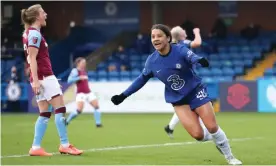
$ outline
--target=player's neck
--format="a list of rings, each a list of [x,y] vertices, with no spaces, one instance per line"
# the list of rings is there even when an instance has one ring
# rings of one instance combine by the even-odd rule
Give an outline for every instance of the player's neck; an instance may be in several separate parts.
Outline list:
[[[30,26],[40,31],[41,27],[39,24],[35,23],[32,25]]]
[[[158,51],[161,56],[168,56],[169,52],[170,54],[171,47],[169,43],[163,50]]]

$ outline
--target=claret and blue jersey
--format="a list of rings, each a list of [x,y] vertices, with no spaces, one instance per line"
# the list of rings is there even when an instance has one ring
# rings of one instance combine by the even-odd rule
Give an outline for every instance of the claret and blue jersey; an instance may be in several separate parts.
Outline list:
[[[171,103],[178,102],[186,96],[193,90],[197,87],[202,86],[201,78],[196,75],[191,66],[199,61],[202,57],[195,54],[184,45],[182,44],[171,44],[170,52],[166,55],[160,55],[158,51],[155,52],[149,56],[145,64],[145,67],[142,73],[125,92],[123,92],[124,95],[129,96],[134,93],[146,84],[146,83],[150,78],[155,77],[157,78],[165,84],[165,98],[167,103]]]

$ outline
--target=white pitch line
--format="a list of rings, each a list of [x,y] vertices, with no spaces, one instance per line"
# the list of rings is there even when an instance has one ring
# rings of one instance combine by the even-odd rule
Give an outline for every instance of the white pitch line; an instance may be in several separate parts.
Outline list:
[[[84,152],[88,152],[105,151],[119,150],[124,149],[136,149],[143,148],[158,147],[175,146],[191,145],[194,144],[210,143],[213,141],[203,142],[194,141],[191,141],[187,142],[182,142],[172,143],[156,144],[138,145],[120,146],[111,147],[95,148],[84,150]],[[252,138],[240,138],[230,139],[230,141],[234,141],[235,142],[251,140],[256,139],[261,139],[264,137],[256,137]],[[31,157],[27,154],[22,154],[24,155],[17,155],[1,156],[1,158],[16,158],[27,157]],[[56,152],[51,153],[54,155],[58,155],[60,153]]]

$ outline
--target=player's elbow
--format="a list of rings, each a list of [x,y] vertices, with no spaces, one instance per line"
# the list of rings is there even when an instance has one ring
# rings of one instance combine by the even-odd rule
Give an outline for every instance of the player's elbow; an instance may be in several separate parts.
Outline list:
[[[191,44],[192,49],[193,48],[196,48],[201,46],[202,42],[201,40],[196,40],[198,41],[193,41]]]

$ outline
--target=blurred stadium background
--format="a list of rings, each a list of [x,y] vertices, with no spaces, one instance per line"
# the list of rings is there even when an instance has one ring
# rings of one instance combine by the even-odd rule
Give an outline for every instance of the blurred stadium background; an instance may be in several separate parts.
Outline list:
[[[85,144],[87,137],[83,127],[79,133],[78,125],[93,125],[91,117],[85,115],[76,120],[76,124],[69,128],[69,134],[75,132],[79,134],[78,138],[72,137],[83,149],[120,145],[130,145],[158,143],[165,143],[169,141],[161,129],[168,123],[173,112],[172,106],[165,104],[163,96],[163,84],[153,79],[144,88],[121,105],[116,108],[110,101],[111,96],[124,90],[139,74],[143,68],[146,58],[153,50],[150,40],[150,27],[156,23],[162,23],[171,27],[179,25],[186,30],[189,40],[193,40],[193,28],[199,27],[203,40],[202,47],[192,50],[197,54],[207,57],[211,64],[210,68],[197,68],[196,70],[206,83],[221,125],[228,131],[233,138],[255,137],[256,133],[250,130],[251,126],[258,122],[262,125],[257,127],[275,125],[276,99],[276,2],[239,2],[235,1],[193,2],[184,1],[174,2],[111,2],[63,2],[39,2],[48,14],[47,25],[42,31],[48,43],[51,61],[55,75],[61,79],[68,112],[75,110],[74,86],[66,84],[67,77],[74,66],[73,60],[79,57],[86,57],[88,64],[88,74],[92,90],[97,94],[102,112],[109,113],[155,113],[138,115],[108,114],[103,116],[105,131],[97,131],[93,127],[88,138],[98,140],[93,143]],[[23,28],[20,21],[20,10],[34,4],[33,2],[1,2],[1,102],[2,124],[2,154],[6,156],[18,154],[26,154],[31,143],[33,126],[36,117],[37,107],[28,80],[29,70],[26,65],[21,39]],[[138,160],[116,160],[104,161],[104,156],[99,155],[97,160],[93,163],[79,159],[79,163],[72,159],[73,164],[182,164],[181,160],[172,160],[168,158],[161,157],[158,163],[153,159],[143,158],[147,152],[139,152],[135,149],[134,155]],[[248,164],[275,164],[275,147],[264,160],[250,160],[250,156],[244,158]],[[24,157],[2,159],[3,164],[35,164],[38,160],[25,161]],[[12,141],[19,131],[24,140],[11,150],[10,147],[16,145]],[[117,132],[109,126],[116,127],[131,133],[133,127],[139,134],[132,133],[128,135]],[[175,134],[180,138],[173,141],[191,140],[187,134],[183,136],[180,131]],[[185,164],[209,164],[211,163],[203,159],[198,163],[194,160]],[[152,140],[144,141],[137,138],[141,135],[150,135]],[[112,141],[93,135],[97,132],[105,137],[115,137]],[[236,147],[238,155],[244,154],[243,148]],[[85,112],[92,113],[93,109],[86,104]],[[213,160],[211,164],[225,164],[222,159],[218,159],[220,163]],[[48,140],[56,132],[49,129]],[[263,131],[263,135],[271,136],[268,129]],[[166,155],[154,150],[148,153]],[[168,151],[178,151],[182,151],[183,149],[169,149]],[[233,129],[240,127],[242,131],[237,132]],[[51,164],[51,161],[41,160],[46,164]],[[52,141],[47,140],[45,144],[51,145]],[[59,159],[53,164],[57,164],[63,161]],[[18,123],[19,117],[25,118]],[[235,126],[230,122],[235,119]],[[250,149],[252,144],[245,145]],[[261,114],[257,112],[271,112]],[[187,152],[196,150],[191,148]],[[52,142],[57,144],[58,139]],[[268,140],[266,146],[270,147]],[[150,133],[154,131],[158,133]],[[102,138],[105,142],[101,142]]]

